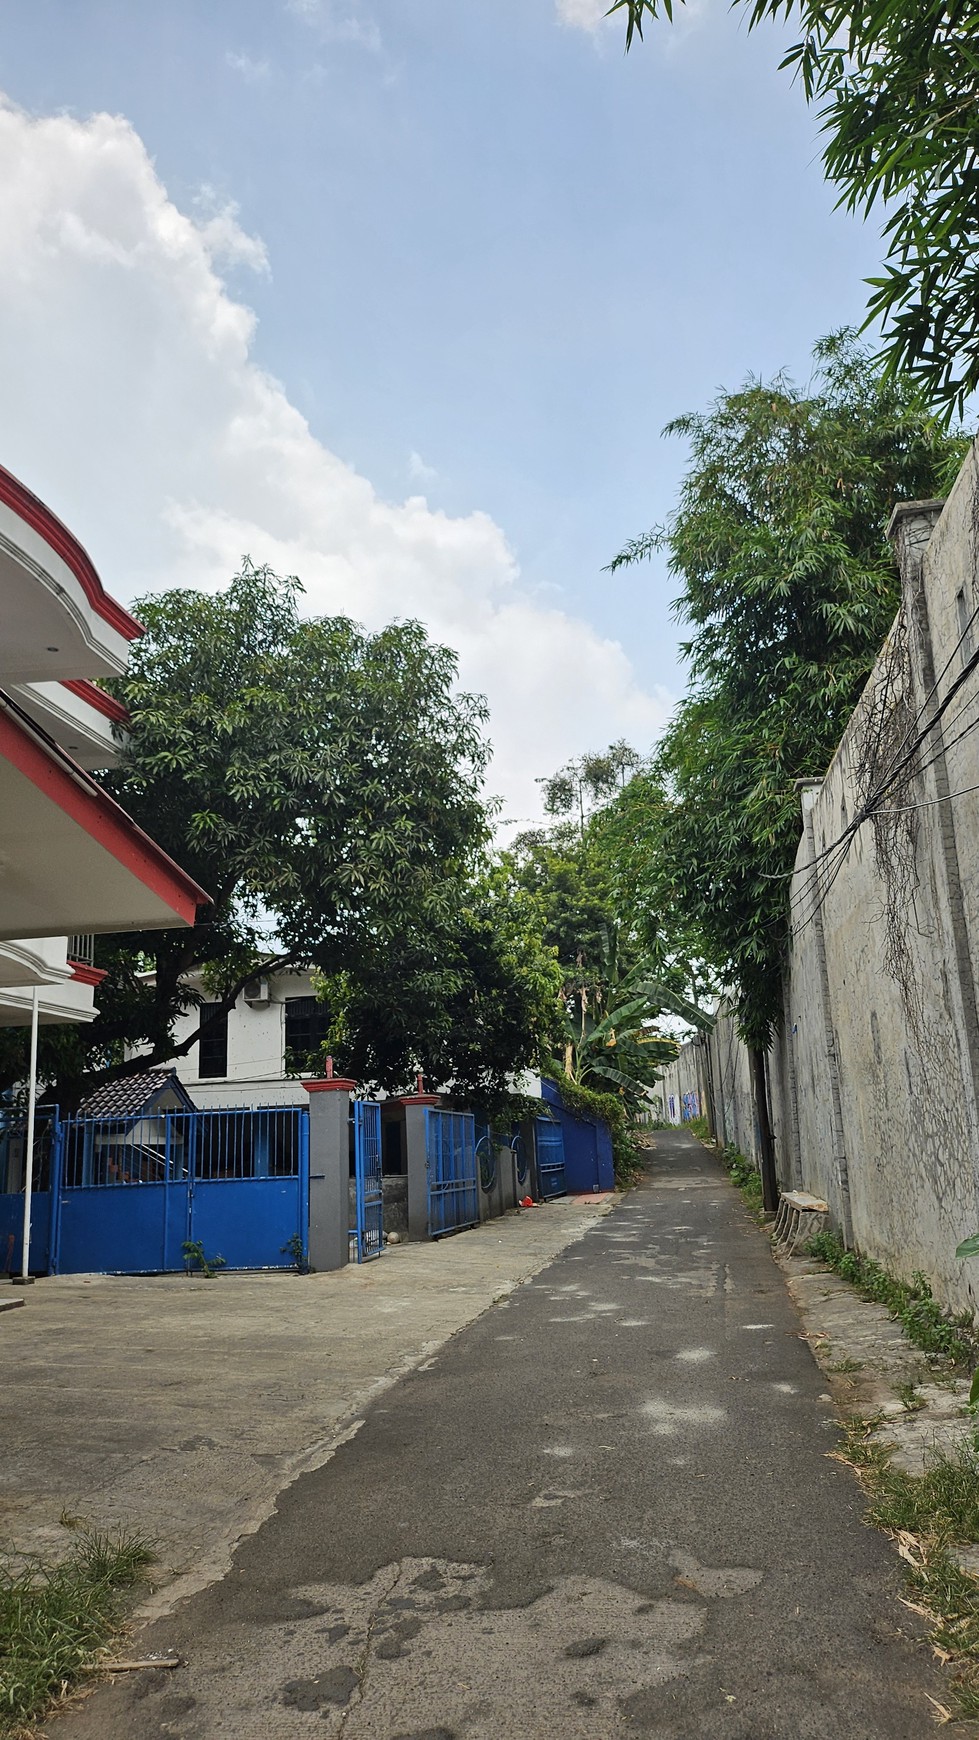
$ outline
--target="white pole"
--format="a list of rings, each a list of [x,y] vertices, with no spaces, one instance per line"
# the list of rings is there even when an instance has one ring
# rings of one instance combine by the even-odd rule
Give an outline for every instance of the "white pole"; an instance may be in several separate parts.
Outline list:
[[[29,1266],[32,1198],[33,1190],[33,1158],[36,1100],[39,1009],[39,986],[35,984],[32,991],[32,1012],[25,1166],[23,1230],[23,1247],[21,1283],[25,1285],[30,1283]]]

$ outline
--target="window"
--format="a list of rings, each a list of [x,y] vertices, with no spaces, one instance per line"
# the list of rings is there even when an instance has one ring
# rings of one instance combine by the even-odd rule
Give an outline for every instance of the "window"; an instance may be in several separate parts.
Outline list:
[[[211,1022],[202,1033],[198,1043],[198,1074],[201,1079],[226,1077],[228,1073],[228,1016],[226,1012]],[[199,1014],[201,1022],[206,1021],[219,1008],[219,1004],[202,1004]]]
[[[320,1071],[322,1067],[322,1048],[327,1039],[330,1022],[329,1007],[314,996],[289,998],[285,999],[285,1067],[288,1074],[296,1075]]]

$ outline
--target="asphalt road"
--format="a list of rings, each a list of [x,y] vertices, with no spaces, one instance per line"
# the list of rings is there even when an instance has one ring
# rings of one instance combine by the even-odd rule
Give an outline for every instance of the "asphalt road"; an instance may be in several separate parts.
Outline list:
[[[666,1740],[924,1740],[945,1687],[913,1615],[900,1604],[897,1555],[862,1519],[863,1500],[849,1471],[826,1456],[835,1441],[834,1414],[765,1240],[710,1156],[691,1137],[660,1135],[648,1182],[507,1302],[495,1306],[371,1409],[361,1429],[325,1467],[298,1480],[280,1499],[276,1515],[239,1548],[232,1572],[143,1636],[142,1649],[177,1648],[186,1663],[176,1671],[124,1675],[47,1729],[53,1740],[300,1740],[595,1740],[648,1736]]]

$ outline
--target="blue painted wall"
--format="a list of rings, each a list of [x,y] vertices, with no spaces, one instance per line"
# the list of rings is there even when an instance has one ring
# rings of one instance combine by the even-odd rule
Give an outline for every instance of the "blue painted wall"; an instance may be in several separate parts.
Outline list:
[[[610,1132],[604,1120],[578,1117],[563,1107],[556,1085],[544,1079],[542,1083],[542,1097],[560,1121],[564,1132],[564,1146],[566,1187],[569,1193],[582,1194],[603,1192],[614,1188],[614,1170]]]

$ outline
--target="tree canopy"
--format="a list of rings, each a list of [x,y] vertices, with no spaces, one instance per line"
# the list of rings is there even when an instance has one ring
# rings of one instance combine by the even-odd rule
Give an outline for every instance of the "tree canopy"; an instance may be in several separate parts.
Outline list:
[[[944,494],[964,457],[965,439],[951,436],[926,412],[913,385],[882,370],[847,332],[817,345],[815,385],[804,393],[783,377],[721,396],[707,412],[678,419],[669,429],[690,442],[690,464],[671,521],[627,545],[612,566],[633,563],[661,549],[681,587],[673,609],[692,630],[683,647],[690,665],[690,686],[651,763],[659,813],[646,835],[642,873],[651,912],[683,913],[691,954],[708,963],[737,994],[741,1027],[749,1043],[764,1050],[780,1013],[780,980],[786,940],[786,890],[800,832],[796,779],[822,776],[895,613],[900,585],[884,532],[894,502]]]
[[[331,1012],[351,1053],[378,1086],[408,1086],[418,1066],[460,1086],[499,1088],[507,1070],[531,1062],[542,1045],[541,992],[550,965],[533,930],[520,933],[520,913],[485,884],[490,819],[481,793],[488,752],[483,699],[457,691],[455,654],[430,642],[419,622],[397,623],[370,635],[346,617],[309,618],[299,615],[300,583],[246,562],[225,590],[211,594],[178,589],[136,604],[146,631],[115,691],[131,713],[121,765],[103,781],[123,805],[213,896],[194,928],[97,939],[97,963],[109,972],[97,995],[101,1014],[92,1025],[43,1033],[42,1070],[68,1105],[99,1076],[126,1072],[125,1050],[141,1047],[140,1067],[187,1053],[198,1032],[174,1044],[174,1020],[207,998],[212,1017],[231,1006],[245,981],[257,972],[293,964],[314,968],[331,988]],[[17,1080],[24,1035],[5,1039],[7,1080]]]
[[[664,1064],[676,1055],[676,1043],[658,1031],[657,1021],[663,1010],[679,1011],[687,1021],[703,1019],[686,997],[691,970],[678,951],[672,923],[664,924],[655,910],[650,881],[642,873],[654,844],[661,805],[659,788],[635,751],[622,742],[601,753],[586,754],[543,783],[548,809],[558,817],[550,826],[519,835],[503,859],[515,881],[535,902],[545,943],[553,949],[559,972],[560,1012],[554,1070],[558,1079],[598,1093],[617,1095],[631,1111],[643,1108]]]
[[[884,319],[888,369],[907,373],[936,405],[961,412],[965,397],[979,385],[979,206],[975,194],[979,157],[979,6],[975,0],[732,0],[747,17],[749,30],[776,19],[797,20],[799,36],[781,63],[799,73],[806,97],[819,106],[827,178],[840,189],[841,204],[868,213],[878,202],[883,209],[886,256],[881,277],[871,280],[870,316]],[[609,12],[625,14],[627,48],[643,36],[643,25],[661,15],[672,20],[675,0],[614,0]]]

